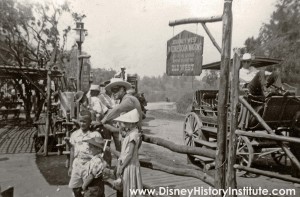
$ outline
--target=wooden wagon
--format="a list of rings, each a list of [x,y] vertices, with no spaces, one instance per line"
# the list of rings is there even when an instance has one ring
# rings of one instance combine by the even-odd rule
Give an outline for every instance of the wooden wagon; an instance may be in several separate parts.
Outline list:
[[[243,166],[250,167],[255,159],[263,157],[267,155],[271,155],[275,162],[281,165],[289,165],[291,162],[281,147],[284,146],[290,148],[290,142],[279,143],[273,140],[256,138],[250,134],[258,134],[265,135],[273,131],[276,135],[300,137],[297,131],[299,132],[300,110],[300,97],[294,96],[293,93],[288,96],[271,96],[259,101],[249,94],[246,94],[239,97],[238,122],[238,130],[236,133],[238,137],[237,148],[237,163]],[[186,115],[183,130],[183,134],[184,144],[188,146],[203,147],[210,149],[217,149],[217,120],[218,90],[197,90],[195,93],[191,112]],[[262,67],[279,64],[281,60],[256,57],[252,62],[252,66],[257,68]],[[214,159],[201,156],[192,155],[188,155],[189,161],[194,162],[198,160],[209,166],[213,166]],[[208,65],[204,65],[203,69],[220,69],[220,62],[216,62]],[[255,116],[249,112],[255,110],[255,105],[262,105],[258,113],[260,117]],[[258,122],[257,118],[261,119]]]

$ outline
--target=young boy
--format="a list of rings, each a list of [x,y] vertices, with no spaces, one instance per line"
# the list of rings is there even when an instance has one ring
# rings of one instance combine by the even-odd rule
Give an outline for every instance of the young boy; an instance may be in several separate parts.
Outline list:
[[[71,134],[70,141],[71,146],[70,161],[69,176],[71,176],[69,186],[73,191],[75,197],[82,197],[82,191],[83,181],[87,172],[87,167],[93,156],[98,154],[102,151],[100,147],[94,146],[90,146],[87,140],[94,138],[100,139],[101,135],[97,132],[91,132],[90,130],[91,118],[91,114],[88,110],[84,110],[80,112],[79,117],[80,128]],[[83,196],[104,196],[104,184],[100,176],[92,179],[91,183],[88,188],[87,186],[87,190]]]

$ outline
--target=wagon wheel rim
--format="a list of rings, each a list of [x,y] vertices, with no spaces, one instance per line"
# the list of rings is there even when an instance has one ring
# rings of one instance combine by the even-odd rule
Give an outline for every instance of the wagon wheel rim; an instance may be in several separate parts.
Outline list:
[[[254,155],[254,151],[252,146],[248,137],[243,136],[239,136],[238,138],[237,149],[236,153],[237,163],[242,166],[249,167],[251,167],[253,161]],[[237,175],[241,176],[242,175],[246,174],[246,172],[244,171],[237,170]]]
[[[184,145],[191,146],[193,146],[194,148],[195,144],[194,139],[200,138],[199,137],[199,132],[201,131],[200,127],[201,129],[202,124],[199,118],[196,114],[192,112],[187,115],[185,119],[183,131],[183,141]]]
[[[187,114],[184,122],[183,131],[183,144],[187,146],[196,147],[195,142],[194,140],[199,138],[199,136],[201,129],[202,123],[199,118],[197,114],[193,112]],[[188,160],[192,163],[194,162],[195,158],[193,155],[191,155],[187,154]]]

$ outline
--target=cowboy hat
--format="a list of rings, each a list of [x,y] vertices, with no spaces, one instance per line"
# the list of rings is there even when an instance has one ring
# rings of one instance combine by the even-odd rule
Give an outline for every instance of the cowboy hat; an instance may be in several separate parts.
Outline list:
[[[114,119],[115,121],[126,122],[131,123],[135,123],[139,121],[139,114],[137,110],[138,109],[133,109],[135,110],[132,110],[126,113],[119,116],[118,118]]]
[[[92,84],[91,83],[90,91],[93,91],[91,90],[96,91],[94,90],[99,91],[100,91],[99,86],[100,85]]]
[[[116,86],[121,86],[125,87],[126,91],[127,90],[131,88],[131,84],[127,82],[120,78],[113,78],[109,81],[111,82],[107,85],[106,85],[105,89],[109,91],[111,91],[111,87],[112,88]]]
[[[102,138],[100,137],[92,137],[94,138],[84,139],[83,142],[87,142],[87,143],[91,144],[100,148],[103,148],[104,146],[104,142]]]

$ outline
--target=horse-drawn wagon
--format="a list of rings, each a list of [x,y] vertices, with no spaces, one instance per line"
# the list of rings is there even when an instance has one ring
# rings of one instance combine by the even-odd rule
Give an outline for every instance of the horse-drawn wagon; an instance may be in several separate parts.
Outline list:
[[[299,133],[300,109],[300,97],[296,96],[290,91],[287,95],[287,91],[281,89],[285,94],[273,96],[268,96],[262,99],[257,99],[248,93],[244,94],[239,97],[238,115],[237,146],[236,154],[237,156],[237,163],[243,166],[250,167],[252,163],[255,159],[263,157],[267,155],[271,155],[275,162],[282,165],[290,165],[291,161],[287,155],[285,149],[291,149],[297,145],[290,142],[283,142],[267,139],[266,135],[269,133],[281,136],[300,137]],[[209,149],[217,149],[217,120],[218,90],[197,90],[194,95],[193,103],[191,112],[186,115],[183,130],[183,134],[184,144],[188,146],[203,147]],[[255,57],[252,61],[251,65],[257,68],[274,65],[278,65],[281,61],[276,59]],[[192,162],[199,160],[203,163],[212,163],[214,159],[201,156],[192,155],[188,155],[188,159]],[[219,62],[202,66],[203,69],[213,69],[217,70],[221,67]],[[257,138],[254,136],[260,134],[265,138]],[[262,106],[260,108],[254,107],[258,105]],[[296,154],[296,159],[300,159]]]

